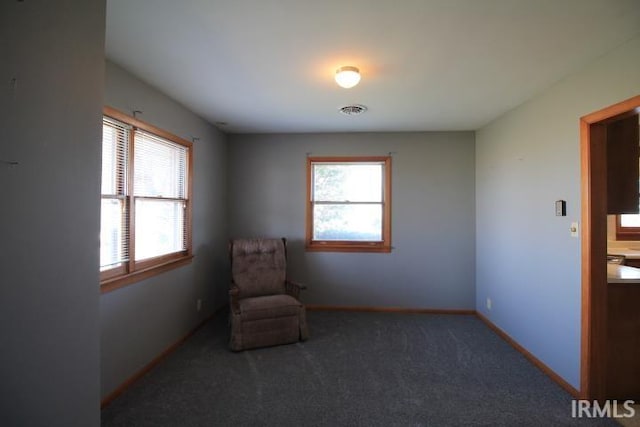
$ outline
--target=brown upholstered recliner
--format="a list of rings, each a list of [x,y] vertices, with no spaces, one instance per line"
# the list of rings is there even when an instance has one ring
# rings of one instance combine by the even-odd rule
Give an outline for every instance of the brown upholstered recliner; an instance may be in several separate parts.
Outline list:
[[[230,242],[232,280],[230,292],[230,315],[231,325],[230,348],[235,351],[260,347],[297,342],[308,338],[305,308],[298,299],[300,290],[305,287],[286,279],[286,239],[237,239]]]

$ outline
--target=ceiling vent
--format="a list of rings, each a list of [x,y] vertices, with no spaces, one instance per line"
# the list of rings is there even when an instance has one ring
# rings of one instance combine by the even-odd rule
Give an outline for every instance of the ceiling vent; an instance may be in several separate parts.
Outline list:
[[[352,105],[348,105],[340,108],[340,112],[343,114],[352,116],[359,115],[367,111],[367,107],[363,105],[359,104],[354,104]]]

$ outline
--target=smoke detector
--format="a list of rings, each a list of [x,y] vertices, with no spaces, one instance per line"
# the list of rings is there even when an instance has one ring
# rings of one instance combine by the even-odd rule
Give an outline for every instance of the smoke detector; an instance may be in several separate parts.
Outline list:
[[[352,105],[348,105],[340,108],[339,111],[343,114],[352,116],[357,115],[359,115],[367,111],[367,107],[361,104],[354,104]]]

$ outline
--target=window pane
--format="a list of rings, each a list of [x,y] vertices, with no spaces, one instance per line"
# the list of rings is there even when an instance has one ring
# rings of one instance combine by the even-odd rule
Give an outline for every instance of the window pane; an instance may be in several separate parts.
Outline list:
[[[622,227],[640,227],[640,214],[624,214],[620,215],[620,222]]]
[[[382,185],[383,181],[383,164],[364,163],[362,164],[313,164],[313,200],[318,201],[328,201],[373,202],[381,202],[383,195]]]
[[[186,176],[187,148],[179,145],[137,130],[135,135],[134,188],[134,195],[141,196],[175,198],[185,198],[186,190]]]
[[[115,267],[128,260],[128,255],[126,249],[125,231],[126,229],[126,218],[123,207],[124,201],[119,199],[102,199],[101,208],[100,256],[100,270],[103,271]]]
[[[137,199],[135,203],[135,230],[136,234],[135,247],[135,257],[136,261],[166,254],[182,251],[186,249],[185,228],[184,216],[185,212],[183,201],[177,201]]]
[[[382,204],[364,205],[328,205],[316,204],[314,207],[313,240],[337,240],[360,241],[382,241]]]

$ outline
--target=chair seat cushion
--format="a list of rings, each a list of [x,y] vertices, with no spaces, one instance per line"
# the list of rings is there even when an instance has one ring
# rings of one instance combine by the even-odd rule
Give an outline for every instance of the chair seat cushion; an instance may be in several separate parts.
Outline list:
[[[302,305],[297,299],[285,294],[264,296],[240,299],[239,303],[240,313],[243,320],[256,320],[268,318],[291,316],[298,316]]]

